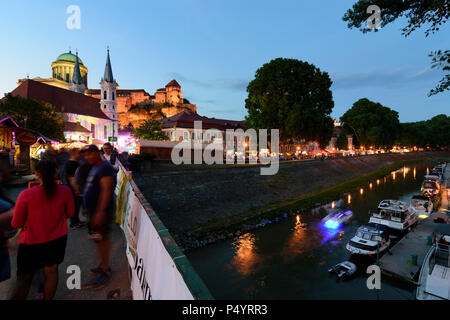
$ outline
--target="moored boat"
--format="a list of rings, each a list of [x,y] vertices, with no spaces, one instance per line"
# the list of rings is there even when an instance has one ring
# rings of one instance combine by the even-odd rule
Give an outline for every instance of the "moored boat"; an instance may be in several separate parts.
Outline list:
[[[337,264],[331,267],[327,272],[334,273],[339,277],[337,278],[348,278],[352,276],[356,272],[357,268],[355,264],[349,261],[345,261]]]
[[[429,250],[423,262],[419,277],[419,284],[416,291],[416,298],[419,300],[450,300],[450,225],[442,225],[436,230],[439,235],[439,239]]]
[[[340,225],[347,224],[353,216],[353,212],[349,210],[345,211],[341,211],[328,214],[323,220],[324,224],[324,226],[328,228],[335,229],[339,227]]]
[[[423,182],[421,188],[421,193],[426,196],[430,198],[437,197],[440,193],[440,185],[437,179],[433,178],[426,178]]]
[[[423,195],[414,195],[411,200],[410,204],[410,208],[412,208],[416,213],[419,219],[425,219],[429,217],[433,211],[433,202],[427,197]]]
[[[368,224],[359,227],[354,237],[350,240],[345,248],[353,254],[364,255],[374,255],[382,252],[389,248],[390,242],[389,233],[386,226],[382,225],[378,225],[373,223]]]
[[[402,231],[406,231],[418,221],[418,216],[415,211],[408,206],[405,202],[397,200],[382,200],[379,204],[377,212],[373,212],[368,222],[383,225],[391,229]]]

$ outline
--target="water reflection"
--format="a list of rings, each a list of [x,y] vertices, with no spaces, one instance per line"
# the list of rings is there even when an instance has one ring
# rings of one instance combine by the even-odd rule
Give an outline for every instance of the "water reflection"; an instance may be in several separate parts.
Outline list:
[[[240,236],[233,241],[225,242],[203,248],[189,254],[195,268],[211,290],[214,296],[220,299],[242,299],[254,298],[275,299],[284,298],[293,299],[375,299],[374,292],[367,290],[365,284],[366,278],[365,269],[366,261],[358,262],[359,275],[349,282],[336,282],[335,277],[327,277],[327,267],[351,258],[345,246],[354,234],[359,226],[368,222],[368,212],[376,207],[382,199],[397,199],[408,202],[420,187],[421,180],[415,177],[424,175],[429,164],[420,164],[415,167],[405,167],[397,170],[343,195],[341,199],[335,199],[326,205],[307,211],[266,228]],[[327,213],[351,209],[354,215],[350,223],[337,229],[329,229],[324,227],[321,220]],[[414,292],[409,289],[402,288],[396,283],[385,277],[382,281],[382,299],[398,299],[413,298]],[[218,269],[222,272],[223,276],[218,277]],[[367,265],[373,262],[368,260]]]
[[[235,254],[232,260],[227,267],[236,271],[244,276],[250,275],[258,266],[262,262],[262,258],[256,251],[255,241],[255,237],[252,233],[248,233],[241,236],[232,244],[235,250]]]

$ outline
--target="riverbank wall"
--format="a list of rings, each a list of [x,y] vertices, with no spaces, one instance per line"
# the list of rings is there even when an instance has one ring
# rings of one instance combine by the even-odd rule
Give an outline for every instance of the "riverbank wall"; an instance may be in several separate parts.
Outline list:
[[[450,160],[450,152],[418,152],[416,153],[394,153],[321,160],[280,162],[279,172],[272,176],[261,176],[259,165],[188,165],[176,166],[169,163],[153,163],[151,169],[133,175],[133,179],[182,249],[191,249],[243,233],[256,227],[264,226],[279,218],[285,218],[295,212],[327,201],[358,186],[358,184],[385,174],[406,164],[420,161],[433,160]]]

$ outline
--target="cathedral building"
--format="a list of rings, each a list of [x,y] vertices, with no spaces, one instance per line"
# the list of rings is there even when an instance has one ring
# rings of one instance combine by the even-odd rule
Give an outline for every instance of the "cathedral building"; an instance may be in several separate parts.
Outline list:
[[[167,117],[171,117],[183,111],[187,111],[196,112],[196,105],[191,103],[183,97],[180,84],[175,80],[170,81],[164,88],[157,89],[153,95],[142,89],[121,89],[113,76],[112,68],[108,49],[104,76],[100,82],[100,89],[88,89],[88,69],[83,62],[78,56],[78,53],[73,54],[71,50],[58,56],[55,61],[51,63],[52,78],[34,78],[33,81],[69,90],[101,100],[101,110],[109,117],[113,120],[118,120],[118,125],[121,129],[138,126],[145,120],[149,118],[148,114],[142,113],[135,113],[129,112],[132,106],[140,104],[165,104],[161,111]],[[18,79],[18,85],[21,85],[29,79]]]
[[[41,78],[29,79],[22,79],[18,81],[19,86],[10,95],[33,99],[51,104],[63,118],[64,124],[64,134],[67,141],[80,141],[88,143],[101,144],[109,140],[115,141],[118,135],[119,126],[117,116],[116,88],[117,84],[113,77],[109,53],[108,49],[104,75],[100,83],[102,95],[98,98],[91,97],[85,94],[87,83],[87,71],[77,53],[74,56],[71,52],[60,55],[52,65],[53,77],[46,79]]]

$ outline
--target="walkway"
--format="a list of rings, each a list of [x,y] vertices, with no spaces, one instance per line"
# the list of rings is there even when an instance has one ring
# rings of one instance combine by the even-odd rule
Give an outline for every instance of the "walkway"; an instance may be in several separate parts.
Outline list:
[[[119,288],[120,292],[119,300],[130,299],[132,297],[128,275],[128,264],[125,252],[125,240],[122,231],[118,225],[114,225],[111,233],[112,249],[111,256],[112,260],[111,262],[113,277],[106,287],[96,290],[69,290],[66,285],[66,281],[69,274],[65,273],[69,265],[77,265],[81,268],[82,284],[89,274],[89,269],[97,265],[97,260],[96,253],[93,241],[89,239],[86,228],[75,230],[69,230],[65,261],[60,265],[59,272],[60,278],[56,294],[55,299],[60,300],[106,300],[110,292]],[[17,240],[17,236],[11,240],[13,244],[10,252],[11,256],[12,274],[11,279],[0,283],[0,300],[8,299],[14,286],[15,281],[17,246],[15,246]],[[7,192],[15,199],[25,187],[16,185],[8,188]],[[34,299],[37,292],[37,278],[36,275],[28,299]]]

